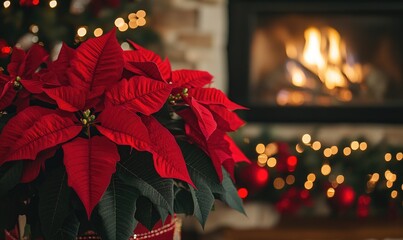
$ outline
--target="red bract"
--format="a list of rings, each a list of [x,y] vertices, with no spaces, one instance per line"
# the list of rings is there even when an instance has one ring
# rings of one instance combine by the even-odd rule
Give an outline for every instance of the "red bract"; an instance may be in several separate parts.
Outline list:
[[[116,145],[105,137],[101,136],[96,136],[89,139],[79,138],[63,145],[64,155],[64,163],[68,176],[68,185],[74,189],[80,198],[86,209],[88,218],[90,218],[92,210],[98,203],[109,184],[112,174],[115,172],[116,164],[120,159]]]
[[[56,61],[46,63],[47,69],[38,69],[46,59],[46,54],[40,46],[35,46],[27,53],[21,50],[15,49],[8,70],[9,75],[0,74],[0,110],[14,104],[19,109],[25,108],[9,120],[0,135],[0,165],[10,161],[25,160],[21,182],[26,183],[35,180],[48,159],[52,159],[57,151],[63,154],[63,161],[68,177],[68,185],[74,189],[86,209],[88,218],[106,190],[116,169],[116,165],[121,157],[118,150],[120,146],[129,146],[136,151],[146,151],[152,154],[155,171],[163,178],[175,179],[189,183],[195,187],[188,173],[186,163],[173,131],[167,127],[167,119],[170,115],[165,111],[176,112],[185,120],[187,138],[189,142],[194,142],[209,155],[220,180],[223,178],[222,166],[232,175],[235,162],[248,161],[225,132],[237,130],[244,123],[233,110],[245,108],[232,102],[219,90],[202,87],[211,82],[213,76],[203,71],[183,70],[171,71],[169,60],[162,60],[158,55],[131,42],[134,50],[123,52],[114,34],[114,30],[100,37],[88,40],[75,50],[64,45]],[[35,105],[28,106],[30,97],[36,98]],[[144,159],[133,159],[129,161],[140,161]]]
[[[146,115],[150,115],[160,110],[165,103],[170,93],[172,88],[170,84],[158,81],[156,81],[153,79],[142,76],[135,76],[128,80],[124,79],[117,84],[106,93],[106,104],[108,104],[116,106],[120,106],[126,109],[134,112],[138,112],[142,113]]]
[[[124,53],[125,65],[125,69],[129,71],[131,74],[139,75],[149,77],[157,80],[161,80],[169,83],[171,76],[171,68],[169,60],[167,59],[163,61],[158,55],[153,52],[143,48],[131,41],[128,42],[133,46],[134,50],[130,51],[125,51]]]
[[[179,146],[176,144],[175,137],[162,125],[152,116],[143,116],[142,120],[148,129],[149,134],[151,142],[151,151],[154,157],[154,163],[156,170],[161,177],[171,178],[175,178],[189,183],[194,186],[191,180],[187,171],[185,162]]]
[[[11,62],[7,65],[7,70],[10,75],[0,74],[0,111],[11,105],[16,97],[17,95],[17,107],[21,110],[29,106],[30,89],[38,89],[33,86],[39,85],[40,87],[42,83],[39,78],[34,76],[39,67],[47,58],[47,53],[40,45],[33,45],[30,50],[26,53],[22,50],[14,47],[11,58]]]

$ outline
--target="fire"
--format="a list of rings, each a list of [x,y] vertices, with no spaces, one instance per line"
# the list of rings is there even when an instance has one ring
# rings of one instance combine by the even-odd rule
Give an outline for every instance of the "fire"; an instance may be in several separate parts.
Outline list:
[[[291,62],[288,62],[286,65],[287,69],[291,76],[291,80],[294,85],[300,87],[302,87],[306,85],[306,78],[305,74],[302,69],[298,67],[295,63]]]
[[[315,89],[314,83],[323,85],[327,91],[325,94],[330,95],[341,101],[351,101],[353,96],[348,87],[352,84],[360,83],[364,80],[363,71],[363,66],[358,63],[352,63],[348,61],[348,54],[346,44],[340,34],[336,29],[329,27],[325,27],[320,29],[315,27],[309,27],[304,32],[305,43],[302,51],[299,52],[297,46],[292,42],[285,42],[285,48],[287,57],[291,59],[286,66],[292,84],[297,87]]]
[[[303,53],[303,57],[302,61],[309,67],[314,71],[317,70],[315,71],[322,69],[325,65],[325,60],[321,52],[321,40],[322,40],[320,31],[316,28],[311,27],[311,28],[306,29],[304,34],[306,42]]]

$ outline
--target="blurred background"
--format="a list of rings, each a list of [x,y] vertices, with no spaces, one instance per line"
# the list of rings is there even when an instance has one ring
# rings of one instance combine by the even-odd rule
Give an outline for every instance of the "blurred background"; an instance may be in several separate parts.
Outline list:
[[[123,49],[130,48],[126,40],[130,39],[170,59],[173,69],[205,69],[215,76],[213,86],[229,94],[230,98],[250,108],[242,116],[249,124],[231,135],[253,163],[237,168],[237,183],[239,196],[244,200],[247,217],[217,202],[203,230],[192,218],[184,217],[182,233],[184,239],[403,239],[403,94],[403,4],[399,1],[340,1],[210,0],[0,0],[0,67],[5,68],[14,45],[27,50],[34,42],[45,46],[55,59],[63,41],[74,48],[87,38],[100,36],[115,26]]]

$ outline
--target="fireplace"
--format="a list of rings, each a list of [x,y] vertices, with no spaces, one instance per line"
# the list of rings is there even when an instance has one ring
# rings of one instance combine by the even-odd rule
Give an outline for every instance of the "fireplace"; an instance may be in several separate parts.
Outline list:
[[[374,123],[402,123],[403,119],[399,116],[403,109],[403,3],[396,1],[295,1],[229,0],[229,58],[230,82],[229,93],[231,98],[251,108],[245,117],[248,121],[282,122],[323,122]]]

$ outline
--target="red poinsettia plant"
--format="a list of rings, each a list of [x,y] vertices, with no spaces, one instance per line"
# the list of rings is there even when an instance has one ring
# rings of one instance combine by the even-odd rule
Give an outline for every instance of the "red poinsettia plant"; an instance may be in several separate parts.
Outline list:
[[[244,123],[234,111],[243,107],[229,100],[223,92],[214,88],[205,87],[213,80],[208,72],[192,70],[172,70],[168,59],[164,60],[154,53],[132,42],[132,50],[123,51],[115,36],[114,30],[100,37],[87,40],[76,49],[63,45],[56,61],[50,61],[47,53],[40,45],[35,45],[27,52],[14,47],[10,62],[0,76],[0,213],[0,231],[15,226],[18,215],[25,215],[33,236],[43,236],[47,239],[73,239],[82,232],[92,228],[104,239],[128,239],[138,222],[151,229],[157,221],[175,213],[194,215],[203,225],[216,199],[222,200],[232,207],[242,211],[242,204],[233,185],[234,164],[247,159],[226,133],[239,129]]]

